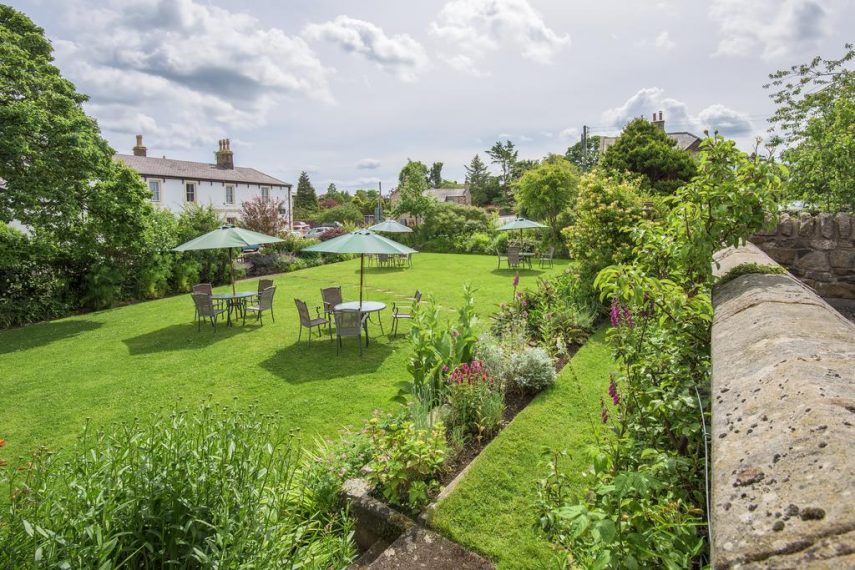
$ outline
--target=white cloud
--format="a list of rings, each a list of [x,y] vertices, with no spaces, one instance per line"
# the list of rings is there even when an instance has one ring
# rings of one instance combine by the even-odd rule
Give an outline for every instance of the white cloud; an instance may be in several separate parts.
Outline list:
[[[571,140],[575,139],[579,137],[579,132],[578,128],[573,127],[569,127],[562,130],[559,134],[559,138],[565,141]]]
[[[428,66],[429,60],[423,46],[407,34],[387,35],[382,28],[370,22],[349,17],[345,15],[339,15],[335,20],[307,25],[302,34],[309,39],[325,41],[336,44],[345,51],[358,54],[375,63],[383,70],[394,74],[404,81],[413,81]]]
[[[510,139],[514,137],[514,135],[509,133],[499,133],[497,136],[497,138],[502,139]]]
[[[529,136],[525,135],[520,135],[518,138],[519,141],[524,142],[529,142],[533,141],[533,138]]]
[[[496,51],[501,47],[512,46],[520,51],[523,57],[540,64],[550,64],[559,52],[570,44],[570,36],[566,34],[561,35],[546,25],[541,15],[525,0],[451,0],[445,4],[431,24],[431,33],[456,50],[456,54],[445,58],[456,69],[475,74],[484,74],[477,67],[490,52]]]
[[[253,16],[187,0],[110,0],[100,7],[86,6],[76,2],[68,5],[68,24],[78,32],[75,41],[57,41],[57,58],[64,71],[92,99],[87,107],[104,129],[122,134],[141,132],[150,136],[147,145],[159,148],[186,148],[204,143],[210,145],[230,129],[265,124],[269,112],[285,95],[333,102],[327,79],[329,73],[302,38],[289,36],[279,29],[265,27]]]
[[[741,0],[714,0],[709,9],[710,18],[718,24],[720,38],[715,55],[744,56],[755,53],[766,59],[800,53],[815,46],[828,32],[829,22],[828,5],[816,0],[755,0],[748,2]]]
[[[695,115],[690,114],[685,103],[665,96],[664,90],[657,87],[640,89],[622,105],[605,111],[602,115],[604,125],[617,131],[630,121],[638,117],[652,118],[652,114],[662,110],[667,131],[689,131],[699,136],[706,130],[717,130],[724,136],[739,136],[749,134],[753,131],[754,127],[747,114],[729,108],[721,104],[715,104],[707,107]]]
[[[663,31],[655,38],[654,42],[654,46],[665,51],[668,51],[674,48],[676,44],[670,37],[668,31]]]
[[[379,168],[381,164],[379,160],[369,158],[365,158],[360,160],[356,163],[356,169],[371,170]]]

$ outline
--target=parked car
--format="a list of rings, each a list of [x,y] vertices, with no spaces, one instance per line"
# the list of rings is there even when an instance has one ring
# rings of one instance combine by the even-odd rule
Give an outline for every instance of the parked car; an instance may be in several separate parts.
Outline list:
[[[304,237],[311,238],[317,238],[321,235],[329,230],[334,228],[336,226],[318,226],[307,231]]]

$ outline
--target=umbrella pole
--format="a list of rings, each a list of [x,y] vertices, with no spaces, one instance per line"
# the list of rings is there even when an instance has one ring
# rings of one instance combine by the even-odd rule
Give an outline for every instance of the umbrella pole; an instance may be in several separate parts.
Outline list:
[[[364,253],[360,255],[360,280],[359,303],[359,309],[362,310],[363,292],[364,270]]]
[[[231,277],[231,282],[233,291],[233,295],[236,295],[235,284],[235,279],[233,261],[233,252],[232,248],[229,248],[230,271]]]

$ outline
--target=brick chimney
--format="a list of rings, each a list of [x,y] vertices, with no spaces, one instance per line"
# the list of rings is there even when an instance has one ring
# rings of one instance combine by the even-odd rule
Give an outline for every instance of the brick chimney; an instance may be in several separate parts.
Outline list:
[[[653,124],[657,127],[664,132],[665,130],[665,124],[662,111],[660,110],[658,113],[658,119],[657,117],[657,113],[653,113]]]
[[[219,150],[215,153],[216,159],[216,164],[217,168],[226,169],[234,169],[233,153],[230,149],[230,143],[229,139],[221,139],[219,142]]]
[[[136,134],[136,144],[132,150],[134,156],[139,156],[143,157],[147,156],[147,148],[143,144],[143,136],[140,134]]]

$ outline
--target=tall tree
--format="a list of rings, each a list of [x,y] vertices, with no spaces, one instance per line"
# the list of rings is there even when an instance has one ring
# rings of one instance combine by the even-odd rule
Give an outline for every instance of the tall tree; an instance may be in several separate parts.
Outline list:
[[[577,166],[581,172],[585,172],[589,171],[596,166],[599,160],[599,148],[601,137],[597,135],[587,137],[587,144],[583,144],[581,140],[568,148],[565,154],[565,158]]]
[[[429,183],[432,188],[440,188],[443,183],[442,174],[443,162],[434,162],[431,167],[428,175],[429,179]]]
[[[791,176],[787,184],[789,197],[801,199],[829,210],[845,208],[855,210],[855,132],[852,127],[855,122],[855,72],[852,68],[855,54],[852,44],[846,44],[846,52],[841,58],[829,60],[817,57],[807,64],[795,66],[770,75],[771,82],[763,87],[777,89],[769,95],[779,107],[770,119],[777,132],[771,143],[773,147],[787,145],[780,156],[790,167]]]
[[[294,198],[294,207],[297,213],[297,218],[307,218],[313,212],[317,210],[318,206],[318,199],[314,188],[306,172],[302,171],[299,177],[296,192]]]
[[[428,190],[427,175],[427,168],[422,162],[409,160],[399,173],[398,202],[395,209],[397,214],[408,213],[418,218],[423,218],[437,203],[424,193]]]
[[[506,140],[503,145],[499,140],[486,152],[491,159],[492,163],[498,165],[500,169],[500,176],[499,181],[505,201],[509,204],[513,203],[511,184],[514,180],[515,166],[517,162],[518,155],[518,151],[510,140]]]
[[[613,145],[608,148],[600,162],[605,169],[618,173],[628,172],[641,175],[643,185],[647,190],[662,194],[671,194],[690,180],[696,174],[696,165],[692,156],[686,151],[676,148],[676,142],[668,137],[665,132],[652,123],[641,117],[629,123]]]
[[[560,214],[571,205],[577,193],[579,174],[577,168],[562,156],[553,153],[537,166],[526,171],[515,184],[517,190],[516,197],[520,214],[542,220],[551,228],[551,241],[556,244],[560,242],[562,228],[558,222]]]
[[[480,206],[491,204],[495,197],[491,193],[491,187],[490,180],[491,176],[487,167],[478,154],[476,154],[468,165],[464,166],[466,174],[466,182],[469,187],[473,205]]]

